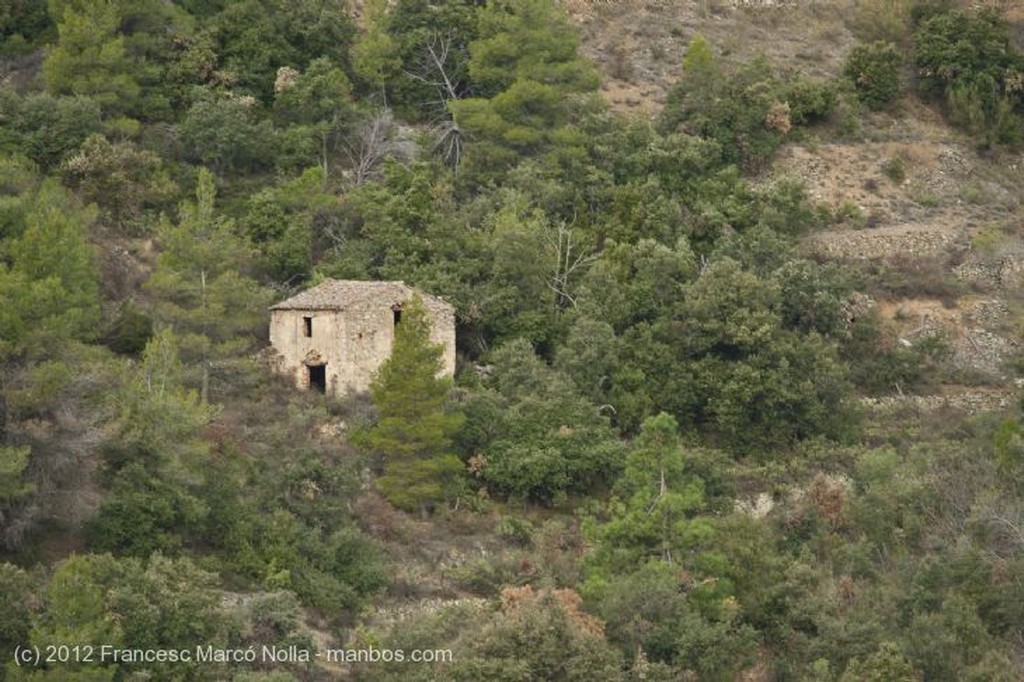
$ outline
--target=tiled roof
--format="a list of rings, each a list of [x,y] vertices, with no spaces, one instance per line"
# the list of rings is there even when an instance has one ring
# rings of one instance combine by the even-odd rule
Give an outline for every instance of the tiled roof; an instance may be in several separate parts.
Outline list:
[[[271,310],[343,310],[352,305],[370,300],[380,300],[390,305],[406,301],[416,292],[402,281],[368,281],[328,279],[318,285],[271,307]],[[438,304],[449,305],[436,297],[421,293],[428,307],[433,307]]]

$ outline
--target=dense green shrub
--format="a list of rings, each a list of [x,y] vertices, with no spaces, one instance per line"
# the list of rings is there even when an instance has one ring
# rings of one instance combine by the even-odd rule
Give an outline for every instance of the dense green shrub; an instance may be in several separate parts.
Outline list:
[[[826,119],[836,106],[836,93],[831,85],[812,81],[800,75],[784,77],[763,56],[728,74],[711,53],[710,45],[699,35],[691,43],[684,58],[682,78],[671,90],[660,123],[664,132],[680,130],[715,140],[722,145],[723,156],[726,161],[739,164],[744,170],[752,171],[763,167],[794,126]]]
[[[640,650],[652,662],[668,664],[677,670],[687,670],[695,679],[732,680],[738,671],[753,661],[758,637],[757,632],[733,613],[718,617],[700,612],[695,596],[716,582],[714,578],[707,578],[698,585],[687,570],[659,562],[651,562],[640,566],[634,571],[617,576],[600,585],[597,581],[588,581],[588,602],[594,602],[596,610],[607,623],[608,639],[629,656]],[[692,582],[681,585],[681,578]],[[725,603],[735,604],[734,600]]]
[[[899,93],[900,85],[899,81],[902,58],[898,49],[891,43],[876,42],[855,47],[846,58],[843,69],[843,74],[852,84],[859,100],[873,109],[879,109],[891,103]]]
[[[316,58],[324,58],[343,68],[348,62],[348,52],[355,29],[351,16],[332,0],[300,0],[284,3],[267,0],[242,0],[223,4],[223,8],[209,23],[210,34],[215,38],[218,53],[240,89],[267,104],[273,99],[276,74],[281,67],[304,69]]]
[[[682,424],[703,429],[723,443],[735,448],[770,448],[819,434],[841,435],[852,425],[845,419],[848,390],[846,370],[839,361],[833,344],[815,333],[807,335],[785,328],[781,302],[782,290],[778,282],[761,278],[727,257],[711,262],[698,279],[681,288],[679,298],[669,314],[649,326],[638,325],[624,336],[620,364],[612,385],[627,381],[627,372],[639,372],[633,393],[647,396],[657,408],[674,414]],[[822,317],[828,317],[826,299],[815,303]],[[796,296],[792,282],[786,286]]]
[[[841,354],[850,370],[850,378],[859,387],[873,393],[887,393],[921,389],[935,379],[935,373],[940,361],[948,354],[948,344],[941,336],[933,336],[917,339],[908,347],[881,328],[878,316],[870,315],[855,321],[841,347]]]
[[[30,584],[28,575],[22,570],[8,563],[0,563],[0,654],[9,661],[14,654],[15,647],[26,644],[30,626],[29,611]]]
[[[877,651],[862,661],[855,658],[850,662],[839,681],[843,682],[914,682],[920,678],[903,654],[898,645],[891,642],[883,642]]]
[[[55,28],[47,11],[47,0],[23,0],[19,2],[5,3],[0,9],[0,54],[9,55],[27,53],[44,40],[52,36]]]
[[[188,151],[188,158],[214,168],[222,172],[265,168],[272,165],[265,152],[268,141],[273,146],[274,132],[269,121],[258,119],[255,99],[250,96],[243,96],[232,93],[214,93],[203,90],[196,96],[196,100],[180,122],[180,133]]]
[[[977,138],[983,147],[997,143],[1018,143],[1024,140],[1024,122],[1021,117],[1021,94],[1024,81],[1024,56],[1011,45],[1009,26],[994,10],[966,11],[936,12],[921,23],[915,33],[915,58],[921,91],[945,101],[952,119]]]
[[[122,559],[106,555],[73,555],[58,565],[49,580],[28,641],[44,650],[49,646],[73,646],[88,642],[121,648],[150,649],[193,649],[197,646],[221,647],[227,644],[229,622],[221,608],[221,595],[216,589],[216,576],[199,568],[189,559],[171,559],[155,554],[144,562],[134,558]],[[224,672],[194,661],[140,663],[130,664],[133,673],[162,679],[213,679]],[[50,672],[62,675],[50,679],[74,679],[77,672],[96,673],[117,671],[119,664],[95,656],[91,661],[50,664]]]
[[[546,366],[526,341],[516,341],[500,347],[492,356],[495,367],[493,388],[484,391],[499,408],[488,442],[479,444],[470,465],[491,491],[515,498],[546,502],[561,501],[570,493],[587,493],[608,483],[621,465],[622,446],[608,422],[595,406],[580,395],[567,376]]]
[[[104,502],[89,529],[93,546],[102,551],[112,551],[146,557],[154,551],[175,552],[181,548],[184,537],[193,535],[200,526],[206,510],[201,502],[187,491],[147,471],[135,462],[119,472],[112,488],[110,497]]]
[[[115,312],[103,336],[103,342],[114,352],[127,355],[139,355],[144,349],[154,332],[152,318],[133,303],[129,301],[121,305]]]
[[[0,132],[0,145],[25,155],[45,170],[57,167],[61,161],[76,150],[90,134],[98,132],[101,128],[100,107],[95,100],[82,96],[55,96],[44,93],[33,94],[22,98],[9,89],[1,89],[0,94],[0,113],[3,117],[4,125]]]
[[[791,122],[796,125],[802,125],[816,123],[827,120],[835,110],[838,99],[838,95],[835,85],[828,81],[810,79],[802,74],[798,74],[785,80],[782,89],[782,98],[789,106],[789,117]]]

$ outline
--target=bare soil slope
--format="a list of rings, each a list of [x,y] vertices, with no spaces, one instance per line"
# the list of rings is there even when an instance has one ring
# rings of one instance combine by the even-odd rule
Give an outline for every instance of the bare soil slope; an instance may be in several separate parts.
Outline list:
[[[849,0],[833,2],[770,0],[566,0],[565,6],[580,28],[584,38],[583,53],[597,63],[605,78],[602,95],[619,111],[652,116],[660,112],[669,88],[677,80],[686,48],[695,35],[703,35],[726,64],[737,65],[764,55],[784,68],[814,76],[834,76],[840,71],[843,56],[856,42],[844,19],[851,9]]]

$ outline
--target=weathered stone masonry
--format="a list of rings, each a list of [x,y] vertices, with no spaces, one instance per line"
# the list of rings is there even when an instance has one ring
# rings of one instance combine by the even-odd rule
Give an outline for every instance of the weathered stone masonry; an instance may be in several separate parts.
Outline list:
[[[337,396],[368,390],[373,373],[390,356],[396,324],[400,324],[402,307],[418,293],[425,304],[431,323],[431,340],[443,347],[443,374],[452,376],[455,366],[455,327],[453,307],[442,299],[416,291],[402,282],[380,282],[341,280],[327,280],[319,285],[271,307],[270,342],[278,354],[278,370],[293,378],[299,388],[315,387]]]

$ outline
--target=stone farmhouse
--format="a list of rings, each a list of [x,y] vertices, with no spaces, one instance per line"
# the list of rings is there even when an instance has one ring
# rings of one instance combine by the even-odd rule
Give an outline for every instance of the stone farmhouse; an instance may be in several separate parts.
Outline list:
[[[443,347],[443,374],[453,376],[455,365],[455,331],[454,308],[442,299],[415,290],[402,282],[381,281],[327,280],[318,285],[271,307],[270,342],[277,355],[277,370],[293,378],[299,388],[317,390],[339,396],[368,390],[373,373],[390,356],[396,326],[401,324],[402,307],[418,293],[424,303],[431,322],[431,341]]]

